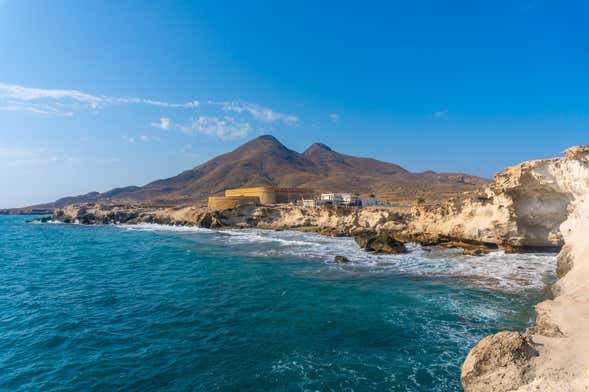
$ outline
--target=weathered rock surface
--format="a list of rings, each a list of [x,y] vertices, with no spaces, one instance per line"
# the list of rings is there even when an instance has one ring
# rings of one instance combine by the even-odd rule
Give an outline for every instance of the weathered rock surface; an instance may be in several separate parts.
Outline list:
[[[461,368],[461,381],[466,390],[482,392],[495,392],[512,390],[530,381],[532,374],[529,360],[538,353],[520,333],[506,331],[488,336],[479,342],[477,346],[473,348]]]
[[[485,338],[472,349],[462,366],[462,381],[465,391],[589,391],[589,261],[589,154],[589,146],[571,148],[565,151],[565,158],[531,161],[509,168],[498,176],[496,182],[483,191],[487,197],[482,201],[470,201],[459,211],[453,211],[464,218],[469,215],[481,225],[478,232],[466,221],[461,228],[472,237],[484,238],[519,247],[564,244],[558,257],[557,271],[559,280],[554,287],[555,298],[541,302],[536,307],[537,318],[535,327],[528,330],[524,337],[515,332],[502,332]],[[445,225],[458,224],[459,218],[447,214],[443,219]],[[478,203],[483,208],[479,211],[473,206]],[[531,346],[536,352],[529,356]],[[502,214],[510,219],[501,219]]]
[[[337,255],[334,257],[334,261],[338,263],[346,263],[350,261],[347,257],[341,255]]]
[[[154,223],[172,225],[195,225],[201,220],[206,220],[205,215],[207,211],[201,208],[190,207],[172,208],[159,208],[130,205],[106,205],[91,203],[80,205],[69,205],[63,208],[55,210],[53,216],[54,220],[66,223],[91,224],[121,224]],[[214,225],[214,215],[209,218],[209,225]]]
[[[392,234],[385,232],[381,232],[379,233],[362,233],[355,236],[354,239],[361,249],[371,252],[391,254],[403,253],[408,252],[403,242],[398,241]]]
[[[495,248],[489,245],[478,243],[470,243],[459,241],[450,241],[448,242],[441,242],[440,245],[444,247],[451,248],[462,248],[463,254],[468,255],[477,256],[489,253]]]
[[[55,211],[53,219],[67,223],[100,224],[126,223],[130,224],[141,223],[179,224],[192,225],[209,228],[254,228],[280,230],[287,229],[318,232],[325,235],[336,236],[348,236],[368,230],[373,231],[398,231],[404,227],[408,214],[393,209],[376,207],[359,209],[308,208],[292,205],[258,206],[243,206],[228,210],[210,211],[205,208],[189,207],[174,208],[166,207],[159,208],[134,205],[107,205],[92,203],[79,205],[70,205]]]

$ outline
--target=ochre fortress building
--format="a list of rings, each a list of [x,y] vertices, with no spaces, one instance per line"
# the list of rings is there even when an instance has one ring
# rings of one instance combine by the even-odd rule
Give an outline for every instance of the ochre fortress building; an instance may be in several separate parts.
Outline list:
[[[295,202],[305,199],[313,199],[315,190],[307,188],[298,188],[278,187],[264,186],[262,187],[253,187],[247,188],[227,189],[224,196],[210,196],[208,200],[208,207],[212,209],[224,209],[237,207],[243,205],[258,205],[281,204]]]

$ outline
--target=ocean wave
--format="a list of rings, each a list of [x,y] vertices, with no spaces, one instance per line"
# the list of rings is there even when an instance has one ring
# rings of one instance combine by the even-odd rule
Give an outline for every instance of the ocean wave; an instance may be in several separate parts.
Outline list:
[[[115,226],[130,231],[142,231],[165,232],[175,232],[198,233],[210,233],[214,231],[204,228],[192,226],[168,225],[152,223],[139,223],[137,224],[117,224],[113,226]]]
[[[477,286],[515,292],[528,289],[542,289],[554,281],[556,263],[554,254],[535,253],[515,254],[507,254],[502,251],[496,251],[480,256],[463,255],[461,249],[449,249],[438,247],[422,247],[416,244],[408,244],[409,252],[405,254],[389,255],[382,255],[365,252],[358,247],[353,238],[346,237],[336,238],[324,236],[314,233],[306,233],[294,231],[273,231],[253,229],[243,230],[222,230],[215,239],[227,246],[232,246],[252,256],[263,257],[293,257],[328,262],[336,268],[353,273],[386,274],[390,273],[429,277],[435,276],[464,279]],[[342,264],[331,263],[336,255],[343,255],[350,259],[350,263]],[[257,247],[246,247],[241,245],[256,243]]]
[[[34,224],[64,224],[63,222],[52,220],[43,221],[35,219],[30,221],[27,223]]]
[[[212,244],[219,244],[240,254],[262,258],[296,258],[329,263],[330,267],[340,271],[355,274],[386,275],[391,274],[421,277],[440,277],[461,279],[474,286],[496,289],[509,292],[517,292],[530,289],[541,290],[555,281],[556,255],[541,253],[507,254],[502,251],[495,251],[479,256],[463,255],[461,249],[449,249],[438,247],[425,247],[415,244],[406,244],[409,252],[404,254],[388,255],[369,253],[360,249],[351,237],[329,237],[318,234],[294,231],[278,231],[255,229],[237,229],[215,230],[197,227],[141,223],[139,224],[120,224],[116,226],[129,231],[173,232],[199,234],[211,234],[210,240]],[[343,264],[332,263],[336,255],[346,256],[351,262]]]

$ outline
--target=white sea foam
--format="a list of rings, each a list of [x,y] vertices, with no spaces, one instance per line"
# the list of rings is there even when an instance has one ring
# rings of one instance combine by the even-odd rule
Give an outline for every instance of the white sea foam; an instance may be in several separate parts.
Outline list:
[[[377,274],[387,274],[394,273],[428,277],[439,276],[465,279],[475,285],[495,288],[507,291],[519,291],[527,289],[541,289],[554,281],[556,263],[554,254],[527,253],[523,254],[506,254],[502,251],[496,251],[480,256],[471,256],[463,255],[460,249],[446,249],[438,247],[425,248],[414,244],[409,244],[410,253],[395,255],[377,255],[360,250],[352,238],[335,238],[323,236],[313,233],[304,233],[293,231],[273,231],[250,229],[246,230],[229,230],[219,231],[219,236],[214,238],[227,246],[239,246],[241,251],[258,257],[293,257],[323,261],[331,263],[336,255],[344,255],[352,261],[345,264],[331,264],[336,268],[351,272]],[[255,242],[259,246],[248,248],[241,245]]]
[[[54,220],[50,220],[43,223],[52,224],[64,224],[63,222]]]
[[[63,224],[63,222],[52,220],[43,221],[35,219],[36,220],[32,220],[29,222],[27,223],[34,224]]]
[[[213,231],[205,228],[190,226],[181,226],[167,225],[151,223],[140,223],[136,224],[119,224],[115,225],[115,226],[131,231],[143,231],[166,232],[175,232],[198,233],[210,233]]]
[[[122,224],[116,226],[128,230],[189,233],[198,234],[211,234],[211,244],[220,244],[225,247],[234,248],[241,254],[262,258],[273,257],[283,257],[305,259],[329,263],[330,267],[345,272],[375,275],[402,274],[412,276],[460,278],[473,285],[514,292],[530,289],[541,289],[552,283],[555,279],[556,258],[554,254],[527,253],[523,254],[506,254],[499,250],[480,256],[471,256],[463,255],[460,249],[448,249],[437,247],[424,247],[414,244],[408,244],[409,253],[394,255],[379,255],[360,250],[353,238],[347,237],[334,238],[313,233],[306,233],[294,231],[277,231],[253,229],[232,230],[213,230],[195,227],[143,223],[131,225]],[[336,255],[346,256],[351,262],[343,264],[332,263]],[[257,246],[244,246],[251,244]]]

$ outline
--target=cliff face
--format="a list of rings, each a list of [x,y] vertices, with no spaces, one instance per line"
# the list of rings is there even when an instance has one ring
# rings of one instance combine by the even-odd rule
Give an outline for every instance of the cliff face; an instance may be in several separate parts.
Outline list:
[[[496,176],[496,181],[474,193],[451,199],[442,205],[428,208],[416,208],[407,230],[416,233],[422,233],[430,237],[445,236],[496,244],[509,250],[542,247],[561,247],[564,242],[560,227],[569,215],[569,209],[578,192],[587,185],[582,183],[582,161],[572,157],[545,160],[529,161],[507,169]]]
[[[387,208],[346,209],[308,208],[290,205],[262,206],[244,206],[233,209],[218,211],[210,211],[205,208],[190,207],[172,208],[152,208],[134,205],[117,205],[86,204],[82,205],[70,205],[55,211],[53,218],[58,221],[69,223],[94,224],[109,224],[124,223],[128,224],[149,223],[180,225],[193,225],[212,228],[255,228],[280,230],[285,229],[295,229],[315,231],[331,235],[351,235],[366,231],[400,231],[405,225],[406,214]]]
[[[466,235],[505,240],[516,246],[564,245],[558,257],[558,274],[560,279],[554,286],[555,298],[538,304],[536,326],[522,335],[517,332],[502,332],[486,338],[471,350],[462,367],[462,382],[466,391],[548,390],[553,391],[576,391],[589,390],[589,277],[589,242],[587,238],[589,231],[589,146],[571,148],[565,151],[565,158],[526,162],[508,169],[497,177],[496,183],[488,187],[484,193],[492,198],[485,209],[468,208],[483,230],[476,232],[472,223],[464,224]],[[508,220],[485,224],[478,219],[481,213],[494,215],[500,212],[509,216]],[[457,216],[449,216],[444,219],[445,225],[457,220]],[[505,204],[500,210],[498,200]],[[458,215],[465,216],[463,209]]]

